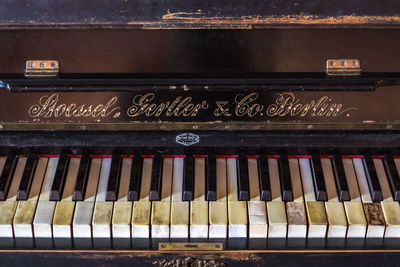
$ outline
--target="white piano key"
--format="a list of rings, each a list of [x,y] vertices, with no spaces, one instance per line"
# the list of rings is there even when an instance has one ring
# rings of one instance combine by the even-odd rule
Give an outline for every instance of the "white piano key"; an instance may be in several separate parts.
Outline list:
[[[348,184],[350,196],[351,201],[345,201],[344,204],[348,225],[347,238],[365,238],[366,234],[367,226],[367,222],[365,216],[358,185],[354,167],[353,160],[350,158],[343,158],[343,164],[345,172],[346,178]]]
[[[217,200],[215,201],[209,201],[209,238],[227,238],[228,230],[228,222],[227,209],[228,211],[227,202],[227,191],[226,162],[226,158],[216,158],[216,174],[217,186],[216,190]]]
[[[102,163],[99,179],[93,215],[92,224],[93,238],[107,238],[111,239],[111,222],[112,218],[113,202],[106,202],[106,195],[111,165],[111,158],[103,158]]]
[[[322,158],[321,163],[324,176],[324,180],[326,185],[328,200],[325,204],[325,208],[327,215],[328,223],[328,227],[327,238],[345,238],[347,230],[347,223],[346,216],[343,205],[339,200],[336,187],[335,180],[332,167],[332,163],[330,158]]]
[[[35,172],[33,178],[27,201],[19,201],[15,214],[13,222],[13,228],[15,237],[20,238],[33,238],[33,232],[32,225],[36,209],[38,199],[44,176],[46,169],[48,158],[41,157],[38,161]]]
[[[267,238],[268,230],[267,218],[266,209],[266,205],[264,201],[260,201],[260,197],[259,176],[258,172],[257,159],[253,158],[249,158],[248,161],[249,183],[250,197],[250,201],[248,201],[249,231],[249,238]]]
[[[332,166],[332,160],[329,158],[321,158],[321,164],[324,176],[324,180],[325,182],[328,200],[328,202],[339,202],[335,180],[335,179]]]
[[[353,160],[350,158],[343,158],[342,160],[347,182],[349,188],[349,192],[351,201],[361,201],[360,194],[356,178],[356,176],[353,164]]]
[[[316,201],[315,193],[314,188],[312,177],[311,169],[310,166],[310,162],[308,158],[301,158],[297,161],[299,161],[299,165],[301,173],[304,196],[305,201]]]
[[[271,197],[272,201],[282,201],[281,193],[281,189],[279,173],[278,160],[275,158],[269,158],[268,161],[270,177],[271,189]]]
[[[244,201],[238,201],[238,192],[237,159],[235,158],[227,158],[227,174],[228,196],[228,221],[229,225],[228,228],[228,232],[229,238],[247,238],[247,226],[248,222],[247,217],[247,203]]]
[[[9,190],[5,201],[0,201],[0,237],[6,237],[10,238],[14,237],[13,230],[13,221],[18,202],[16,200],[18,192],[19,185],[22,177],[23,172],[26,162],[27,157],[23,157],[19,156],[18,159],[14,174],[12,178]]]
[[[206,185],[205,178],[205,158],[200,158],[200,157],[194,159],[195,168],[194,177],[194,200],[192,201],[204,201],[206,200],[205,195],[205,183]]]
[[[152,205],[149,199],[152,168],[153,158],[144,158],[143,161],[142,172],[139,201],[135,201],[133,204],[132,221],[131,225],[132,229],[132,238],[149,238],[150,236],[151,205]]]
[[[172,184],[171,207],[171,212],[170,235],[171,238],[189,238],[189,202],[185,201],[182,201],[183,189],[184,158],[177,157],[173,159],[173,175]]]
[[[365,171],[362,160],[361,158],[354,158],[353,161],[355,171],[359,189],[361,195],[361,199],[363,203],[372,203],[372,200],[366,176]]]
[[[293,202],[286,202],[286,208],[288,227],[287,238],[306,238],[307,234],[307,221],[306,214],[303,197],[302,182],[301,183],[299,164],[298,159],[294,158],[289,158],[290,178],[291,178],[293,197]]]
[[[10,186],[7,196],[6,201],[16,201],[18,193],[18,191],[22,177],[25,166],[26,165],[27,157],[21,156],[19,156],[18,160],[12,180]]]
[[[93,216],[94,206],[98,184],[98,181],[100,173],[102,160],[101,158],[92,158],[91,162],[89,175],[84,197],[84,201],[77,201],[75,209],[73,221],[72,225],[73,229],[73,238],[92,238],[92,220]]]
[[[49,197],[57,166],[59,158],[55,157],[53,158],[49,158],[45,175],[37,207],[34,218],[33,223],[34,234],[35,238],[52,238],[52,223],[56,202],[54,201],[49,201]]]
[[[124,158],[122,162],[120,177],[117,201],[114,204],[112,223],[112,234],[113,238],[131,238],[131,226],[132,206],[133,206],[132,202],[128,201],[129,182],[130,178],[130,174],[132,163],[132,158]]]
[[[383,213],[385,220],[385,227],[386,225],[384,236],[386,238],[400,238],[400,207],[398,202],[394,201],[388,182],[388,179],[381,159],[374,159],[374,164],[382,191],[383,201],[380,203],[382,208]],[[395,163],[397,166],[397,161],[400,159],[395,158]]]
[[[101,168],[98,185],[96,196],[96,202],[102,201],[106,201],[106,197],[108,182],[110,172],[111,164],[111,158],[103,158]]]
[[[383,199],[383,201],[390,201],[388,202],[394,201],[393,198],[386,174],[382,160],[383,159],[378,158],[374,158],[373,160],[375,168],[378,178],[382,193]]]
[[[205,197],[205,158],[194,158],[194,199],[191,203],[190,210],[190,228],[189,230],[190,238],[199,238],[204,239],[208,238],[208,203]]]
[[[61,201],[57,202],[53,218],[53,238],[72,238],[72,228],[73,216],[75,207],[75,203],[72,199],[77,177],[80,162],[80,158],[70,158],[69,166],[67,171],[67,175],[64,187],[63,192],[60,192],[61,196]]]
[[[316,199],[311,171],[310,159],[306,158],[300,158],[299,163],[303,188],[308,221],[308,229],[307,238],[325,238],[328,226],[328,221],[326,215],[325,207],[323,201],[316,201]]]
[[[152,201],[151,228],[152,238],[161,238],[166,239],[170,237],[170,227],[171,205],[170,203],[171,197],[172,177],[173,169],[173,158],[163,158],[163,166],[161,184],[161,201]]]
[[[367,228],[366,235],[367,238],[383,238],[385,230],[385,224],[383,212],[381,206],[377,203],[372,203],[372,198],[369,189],[366,175],[364,166],[361,158],[354,158],[353,161],[359,188],[363,205],[365,215],[368,226]]]
[[[78,201],[76,204],[74,215],[73,224],[73,234],[74,238],[91,238],[92,236],[92,224],[91,226],[94,207],[94,201]]]
[[[268,160],[270,177],[271,189],[271,193],[272,201],[267,201],[268,226],[268,238],[287,238],[287,220],[285,204],[282,200],[281,193],[281,189],[279,173],[278,160],[275,158],[269,158]]]

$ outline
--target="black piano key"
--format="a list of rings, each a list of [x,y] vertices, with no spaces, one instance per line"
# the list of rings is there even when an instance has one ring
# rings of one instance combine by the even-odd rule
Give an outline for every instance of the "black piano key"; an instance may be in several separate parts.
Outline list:
[[[194,194],[194,160],[193,155],[186,155],[185,160],[184,170],[183,187],[183,201],[189,201],[193,200]]]
[[[311,159],[311,165],[312,175],[313,179],[316,198],[319,201],[326,201],[328,200],[323,171],[321,162],[320,155],[315,153],[316,154],[312,154]]]
[[[350,197],[349,190],[342,160],[341,156],[337,154],[335,154],[332,159],[332,166],[336,184],[338,195],[340,201],[350,201]]]
[[[27,200],[30,189],[37,164],[37,158],[36,154],[32,153],[30,153],[27,158],[26,165],[25,165],[23,173],[19,187],[17,196],[17,200]]]
[[[140,194],[140,188],[142,173],[143,159],[140,154],[135,154],[137,155],[134,155],[131,169],[128,196],[128,200],[131,201],[135,201],[139,200]]]
[[[392,155],[388,154],[387,153],[384,157],[383,161],[385,168],[386,175],[388,179],[390,187],[391,187],[392,194],[395,201],[400,201],[400,179],[398,171],[394,160]]]
[[[258,166],[259,180],[260,192],[260,196],[261,200],[266,201],[270,201],[271,199],[271,188],[270,181],[269,168],[268,159],[266,155],[262,155],[257,161]]]
[[[288,156],[285,154],[281,154],[278,161],[279,163],[280,180],[281,182],[282,200],[285,201],[293,201],[293,195],[291,182],[290,171]]]
[[[117,200],[119,181],[122,164],[122,160],[121,156],[119,152],[115,152],[117,153],[113,153],[112,158],[109,176],[106,195],[106,201],[115,201]]]
[[[248,166],[248,162],[245,154],[239,154],[237,167],[238,171],[238,185],[239,201],[249,201],[249,194],[250,196],[249,189],[249,181]]]
[[[5,200],[14,174],[17,162],[17,157],[15,153],[11,152],[9,152],[6,158],[6,159],[0,178],[0,200]]]
[[[208,154],[208,156],[206,160],[206,181],[207,197],[207,201],[216,201],[217,196],[216,191],[216,164],[216,158],[215,154]]]
[[[83,153],[81,157],[80,163],[78,171],[76,183],[73,195],[73,200],[76,201],[82,201],[84,200],[84,196],[86,189],[87,184],[91,166],[91,161],[90,157],[88,153]]]
[[[368,184],[370,191],[371,196],[373,201],[382,201],[383,197],[378,177],[375,168],[372,156],[368,154],[364,156],[364,161],[363,161],[367,179]]]
[[[150,187],[150,192],[149,197],[150,201],[160,201],[161,197],[161,187],[163,168],[163,159],[160,154],[155,154],[153,159],[152,168],[151,180]]]
[[[57,167],[52,186],[49,200],[52,201],[59,201],[61,198],[69,166],[69,159],[67,153],[61,153],[59,157],[59,159]]]

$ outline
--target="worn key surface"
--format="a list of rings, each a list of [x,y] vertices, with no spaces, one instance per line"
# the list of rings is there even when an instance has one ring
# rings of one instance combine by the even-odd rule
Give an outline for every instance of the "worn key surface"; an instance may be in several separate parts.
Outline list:
[[[299,163],[297,158],[290,158],[289,161],[290,170],[290,174],[292,185],[294,200],[293,202],[286,202],[286,208],[288,227],[288,238],[306,238],[307,232],[307,220],[304,202],[302,186],[300,174]]]
[[[50,196],[50,201],[59,201],[61,197],[67,174],[68,167],[69,165],[69,161],[68,154],[66,153],[61,153],[59,157],[59,159],[54,179],[51,189]]]
[[[314,152],[311,156],[311,167],[312,172],[315,191],[316,196],[316,200],[321,201],[327,201],[327,195],[325,183],[322,168],[321,162],[320,155]]]
[[[18,192],[17,200],[27,200],[30,188],[31,188],[33,177],[35,172],[38,159],[37,155],[33,153],[29,153],[27,160],[22,177]]]
[[[332,159],[332,166],[336,183],[337,190],[338,192],[338,196],[340,201],[350,201],[350,195],[346,177],[341,155],[335,154]]]

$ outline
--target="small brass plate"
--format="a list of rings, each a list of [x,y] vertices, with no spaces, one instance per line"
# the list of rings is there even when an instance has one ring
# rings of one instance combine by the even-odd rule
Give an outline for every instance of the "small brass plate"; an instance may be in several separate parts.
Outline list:
[[[166,243],[159,243],[158,250],[171,251],[183,250],[188,251],[216,251],[223,250],[223,244],[221,243],[182,243],[168,242]]]

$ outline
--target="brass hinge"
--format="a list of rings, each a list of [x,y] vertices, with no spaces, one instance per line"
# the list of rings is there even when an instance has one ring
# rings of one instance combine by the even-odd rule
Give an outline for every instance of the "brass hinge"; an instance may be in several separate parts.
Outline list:
[[[170,251],[182,250],[191,251],[198,251],[223,250],[223,244],[221,243],[191,243],[171,242],[160,242],[158,248],[159,250]]]
[[[330,76],[356,76],[361,74],[360,60],[356,59],[328,59],[326,62],[326,73]]]
[[[58,76],[59,72],[59,62],[56,60],[27,60],[26,63],[25,72],[25,76],[28,78],[54,78]]]

